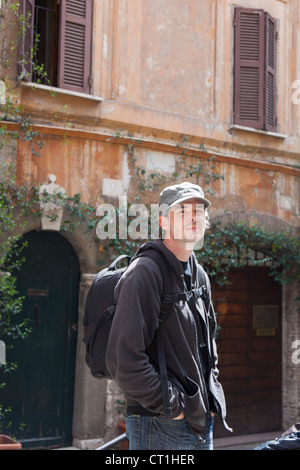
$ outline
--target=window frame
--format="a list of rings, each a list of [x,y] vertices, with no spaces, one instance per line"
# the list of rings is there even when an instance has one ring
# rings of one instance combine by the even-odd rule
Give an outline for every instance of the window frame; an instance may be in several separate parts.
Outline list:
[[[85,0],[85,16],[78,15],[68,12],[67,3],[73,1],[71,0],[60,1],[59,41],[58,56],[58,87],[79,92],[89,93],[90,89],[91,68],[92,34],[92,22],[93,0]],[[84,43],[81,44],[82,47],[83,61],[80,63],[74,59],[73,65],[77,64],[77,70],[71,72],[67,70],[68,68],[68,64],[73,54],[73,48],[76,47],[75,42],[71,45],[67,39],[67,34],[73,29],[74,32],[76,28],[81,28],[82,32],[84,29]],[[79,83],[81,79],[80,74],[82,71],[82,84]],[[77,84],[76,81],[76,72],[77,74]]]
[[[78,2],[71,0],[60,0],[59,5],[59,32],[57,74],[57,88],[60,88],[81,93],[90,94],[91,86],[91,72],[92,40],[93,4],[93,0],[84,0],[85,15],[82,15],[82,8],[78,7]],[[21,0],[20,7],[20,11],[24,19],[24,26],[21,38],[20,50],[19,73],[22,80],[32,82],[33,78],[32,69],[32,55],[34,44],[34,28],[35,0]],[[84,59],[80,62],[75,60],[75,54],[73,54],[74,62],[72,65],[73,79],[68,81],[66,71],[68,65],[70,68],[70,58],[72,61],[72,46],[66,40],[66,25],[80,25],[84,34],[77,38],[73,37]],[[69,14],[67,9],[74,10],[75,14]],[[76,16],[76,9],[80,13]],[[28,25],[29,20],[32,26]],[[72,31],[76,31],[75,27]],[[29,11],[30,16],[27,16]],[[72,30],[72,26],[69,31]]]
[[[277,120],[277,96],[276,92],[277,84],[276,76],[277,70],[277,22],[266,11],[259,9],[236,7],[234,11],[234,78],[233,101],[233,119],[234,125],[272,132],[276,132]],[[256,47],[251,49],[251,43]],[[273,68],[267,65],[273,63]]]

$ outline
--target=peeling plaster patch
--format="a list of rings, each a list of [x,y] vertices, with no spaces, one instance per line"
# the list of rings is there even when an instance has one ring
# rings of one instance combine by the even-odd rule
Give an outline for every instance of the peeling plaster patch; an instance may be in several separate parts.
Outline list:
[[[153,61],[152,57],[150,57],[146,59],[146,63],[149,70],[152,70],[153,68]]]
[[[6,89],[5,84],[3,80],[0,80],[0,104],[5,104],[6,96]]]
[[[205,77],[205,86],[208,88],[210,88],[212,84],[212,77],[210,73]]]
[[[17,144],[16,140],[11,139],[11,141],[6,143],[4,146],[0,147],[0,178],[5,178],[9,174],[15,174],[16,170],[16,162],[17,148]]]
[[[123,192],[127,193],[129,188],[130,182],[131,177],[128,164],[128,155],[126,151],[123,156],[122,169],[123,188]]]
[[[118,93],[119,95],[123,95],[125,92],[125,86],[120,85],[118,88]]]
[[[292,208],[292,200],[290,196],[282,195],[281,193],[280,198],[280,208],[286,210],[291,210]]]
[[[236,168],[234,167],[233,166],[230,173],[229,182],[229,189],[231,194],[236,195],[239,193],[238,188],[238,179],[236,173]]]
[[[81,177],[80,182],[81,188],[85,190],[86,191],[88,191],[88,187],[85,180],[82,178]]]
[[[111,102],[113,103],[107,103],[106,105],[105,112],[108,113],[113,113],[115,110],[115,103]]]
[[[168,155],[161,152],[147,152],[146,156],[147,160],[147,170],[152,171],[156,171],[166,173],[171,173],[175,172],[175,157],[172,155]]]
[[[114,179],[104,178],[103,181],[103,196],[118,197],[123,195],[123,181],[118,179]]]
[[[165,30],[166,30],[167,26],[164,24],[160,24],[157,28],[158,31]]]
[[[108,55],[108,42],[107,35],[105,34],[103,34],[103,55],[104,59],[107,59]]]
[[[222,164],[221,170],[221,174],[223,174],[225,179],[220,181],[220,197],[225,197],[229,195],[238,195],[240,194],[239,187],[239,183],[238,176],[236,173],[236,169],[232,166],[231,166],[227,168]]]

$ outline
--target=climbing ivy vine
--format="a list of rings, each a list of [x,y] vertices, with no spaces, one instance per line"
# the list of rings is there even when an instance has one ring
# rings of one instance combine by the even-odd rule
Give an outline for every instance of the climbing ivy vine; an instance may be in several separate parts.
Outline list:
[[[227,283],[229,271],[234,268],[240,268],[247,265],[258,266],[269,266],[271,276],[280,283],[286,283],[292,278],[297,279],[300,283],[300,240],[295,234],[294,230],[283,231],[279,230],[269,230],[256,224],[251,225],[251,223],[238,221],[225,224],[220,221],[215,221],[206,235],[204,250],[198,253],[199,259],[206,268],[210,276],[216,279],[221,286]],[[257,252],[261,254],[257,258]]]

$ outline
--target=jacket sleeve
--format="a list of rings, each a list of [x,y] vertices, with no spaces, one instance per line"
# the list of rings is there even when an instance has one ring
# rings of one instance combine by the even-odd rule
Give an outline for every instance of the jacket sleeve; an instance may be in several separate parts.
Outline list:
[[[203,270],[205,278],[207,290],[208,294],[205,303],[205,305],[209,321],[209,326],[211,342],[211,351],[213,363],[213,371],[216,381],[219,375],[218,364],[218,356],[216,342],[215,338],[216,336],[217,327],[216,316],[213,305],[212,301],[211,292],[211,286],[209,278],[205,271]]]
[[[107,366],[112,376],[128,398],[137,402],[143,407],[152,412],[163,414],[163,408],[161,386],[159,374],[150,362],[146,352],[152,341],[158,325],[158,317],[160,310],[163,281],[159,268],[153,260],[145,257],[135,259],[121,279],[119,285],[116,310],[109,338],[106,357]],[[171,390],[170,397],[174,417],[180,414],[182,410],[181,404],[175,390]]]

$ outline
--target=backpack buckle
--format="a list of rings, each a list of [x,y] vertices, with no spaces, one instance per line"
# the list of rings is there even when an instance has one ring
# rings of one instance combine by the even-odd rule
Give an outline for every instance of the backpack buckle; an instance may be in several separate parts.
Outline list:
[[[206,286],[201,286],[200,288],[192,290],[191,293],[193,298],[196,299],[200,297],[203,299],[205,296],[207,291]]]
[[[165,296],[164,294],[163,301],[162,303],[171,304],[173,300],[172,297],[172,295],[168,294],[166,294]]]

